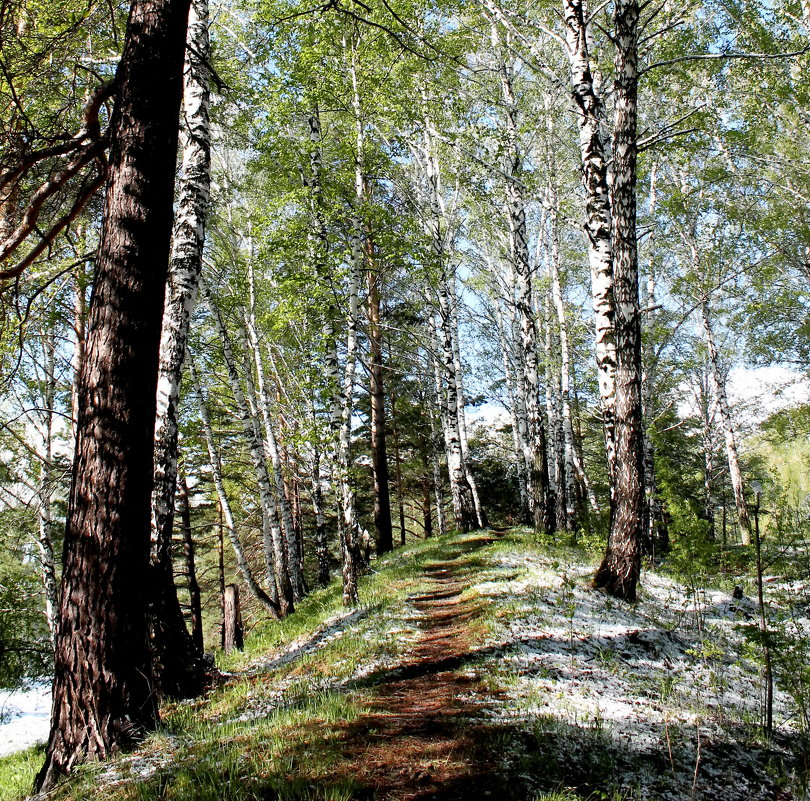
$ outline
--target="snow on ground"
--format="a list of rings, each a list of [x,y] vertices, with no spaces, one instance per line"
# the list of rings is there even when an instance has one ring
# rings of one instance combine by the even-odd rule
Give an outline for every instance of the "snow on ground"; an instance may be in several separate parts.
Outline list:
[[[35,685],[28,689],[9,691],[0,689],[0,756],[25,749],[37,743],[46,741],[48,736],[51,704],[51,686],[47,685]]]
[[[763,690],[762,670],[740,627],[757,623],[758,609],[749,597],[737,601],[722,591],[691,589],[657,573],[644,573],[640,600],[635,606],[621,603],[588,586],[593,567],[548,557],[500,554],[495,572],[490,570],[475,590],[497,604],[495,632],[487,646],[499,654],[500,681],[508,691],[492,710],[490,719],[523,727],[535,737],[537,750],[558,749],[551,768],[559,772],[561,783],[575,786],[588,770],[614,771],[616,784],[627,797],[671,801],[681,798],[685,786],[692,786],[693,799],[774,799],[773,765],[785,754],[779,739],[792,733],[793,700],[777,688],[774,694],[774,726],[778,737],[766,747],[759,737]],[[611,754],[606,765],[591,765],[595,753]]]

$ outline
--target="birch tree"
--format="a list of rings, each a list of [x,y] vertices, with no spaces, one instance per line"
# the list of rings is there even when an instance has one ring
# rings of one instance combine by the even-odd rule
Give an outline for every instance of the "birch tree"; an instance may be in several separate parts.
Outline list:
[[[174,584],[171,550],[174,515],[174,499],[177,482],[178,423],[177,418],[181,380],[192,312],[195,304],[202,265],[206,218],[210,194],[210,139],[208,68],[210,53],[207,0],[193,0],[189,14],[185,62],[181,143],[182,149],[182,169],[163,317],[158,375],[154,468],[154,483],[152,493],[152,541],[150,559],[150,627],[154,674],[161,691],[173,697],[190,697],[199,692],[205,679],[201,650],[197,649],[186,628]]]
[[[613,184],[611,188],[614,323],[616,350],[615,462],[611,527],[606,553],[595,577],[595,585],[625,600],[634,600],[640,569],[644,511],[644,475],[643,426],[641,396],[641,335],[638,290],[638,263],[636,229],[638,52],[639,4],[634,0],[617,0],[614,8],[615,72],[615,117],[613,129]]]

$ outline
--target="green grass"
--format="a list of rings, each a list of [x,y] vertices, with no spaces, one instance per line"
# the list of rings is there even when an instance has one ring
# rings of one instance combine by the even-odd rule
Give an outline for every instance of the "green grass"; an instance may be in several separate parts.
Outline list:
[[[44,760],[44,746],[35,746],[26,750],[6,756],[0,758],[0,801],[12,801],[30,792],[34,779]]]
[[[51,796],[53,801],[220,801],[253,801],[272,798],[281,801],[345,801],[356,796],[357,785],[350,777],[335,775],[334,767],[340,760],[340,736],[365,712],[363,689],[341,692],[335,685],[352,676],[358,667],[377,660],[394,661],[409,648],[399,632],[390,632],[391,623],[407,631],[403,617],[407,596],[424,592],[429,586],[422,567],[462,555],[460,571],[473,575],[485,569],[485,562],[473,554],[465,554],[465,541],[476,535],[450,535],[410,545],[374,563],[374,572],[361,579],[359,611],[347,622],[341,620],[354,611],[344,609],[339,579],[302,600],[293,614],[281,621],[266,620],[256,626],[246,641],[244,651],[216,655],[219,668],[237,674],[203,699],[168,705],[162,710],[162,725],[135,753],[106,764],[83,766]],[[1,782],[10,788],[0,801],[10,801],[29,789],[43,754],[34,752],[25,764],[19,754],[14,758],[23,779]],[[315,647],[312,653],[298,652],[294,658],[281,663],[273,658],[297,642]],[[325,625],[330,633],[329,641],[319,639]]]

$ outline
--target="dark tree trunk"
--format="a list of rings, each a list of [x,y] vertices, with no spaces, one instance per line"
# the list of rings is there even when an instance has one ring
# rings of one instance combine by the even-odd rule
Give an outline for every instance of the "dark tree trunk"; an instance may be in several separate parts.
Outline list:
[[[56,647],[51,730],[44,765],[37,778],[37,789],[47,790],[83,760],[107,758],[114,750],[132,745],[158,723],[157,699],[152,688],[145,591],[150,547],[150,509],[158,352],[169,251],[183,60],[189,0],[133,0],[123,54],[117,73],[118,93],[112,120],[109,179],[90,316],[85,361],[80,380],[80,413],[65,536],[60,621]]]
[[[373,240],[367,228],[365,243],[366,264],[368,269],[368,287],[367,310],[369,326],[368,334],[371,353],[370,368],[371,434],[371,445],[374,491],[375,542],[377,555],[393,550],[393,539],[390,496],[390,477],[387,455],[384,382],[383,377],[383,358],[380,319],[380,277],[374,254]]]
[[[616,104],[614,135],[613,230],[613,264],[616,349],[616,402],[615,425],[616,462],[611,529],[606,553],[595,579],[595,585],[624,600],[635,601],[644,530],[644,463],[641,379],[642,372],[636,228],[637,31],[639,11],[637,0],[617,0],[615,9],[616,73]]]
[[[202,618],[201,593],[196,574],[195,551],[191,523],[191,516],[187,483],[185,476],[181,475],[179,481],[178,492],[183,540],[184,559],[190,600],[191,635],[196,651],[200,654],[204,653],[203,623]]]

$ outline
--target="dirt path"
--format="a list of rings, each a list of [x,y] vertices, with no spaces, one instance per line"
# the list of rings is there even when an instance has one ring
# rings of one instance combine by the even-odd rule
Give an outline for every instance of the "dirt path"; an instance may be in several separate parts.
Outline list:
[[[459,669],[475,653],[475,643],[471,642],[470,625],[481,613],[479,601],[462,600],[462,593],[471,586],[472,579],[457,562],[462,555],[493,541],[482,538],[466,542],[453,559],[429,565],[424,569],[431,586],[427,593],[409,598],[418,615],[415,620],[422,634],[401,665],[376,678],[370,702],[371,711],[352,725],[342,749],[345,762],[335,768],[348,778],[352,777],[363,789],[357,798],[395,800],[414,799],[443,801],[489,797],[499,786],[486,743],[490,728],[474,721],[482,712],[482,704],[470,698],[487,694],[479,679]]]

